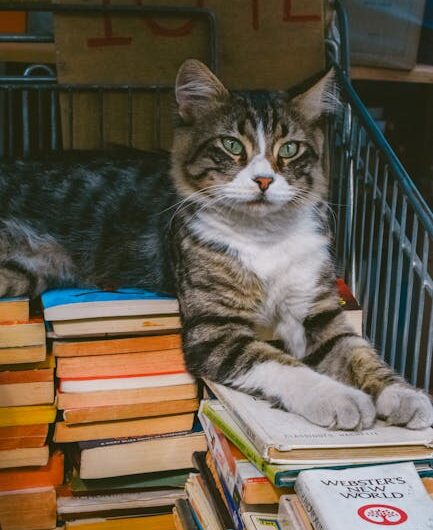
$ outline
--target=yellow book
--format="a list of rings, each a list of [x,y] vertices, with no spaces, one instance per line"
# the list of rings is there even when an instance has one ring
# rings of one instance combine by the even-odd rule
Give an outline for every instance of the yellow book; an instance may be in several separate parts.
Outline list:
[[[115,519],[107,519],[74,521],[66,522],[65,530],[176,530],[172,514],[163,515]]]
[[[56,415],[56,407],[55,403],[50,405],[23,406],[15,407],[0,407],[0,427],[41,424],[52,423],[55,421]]]

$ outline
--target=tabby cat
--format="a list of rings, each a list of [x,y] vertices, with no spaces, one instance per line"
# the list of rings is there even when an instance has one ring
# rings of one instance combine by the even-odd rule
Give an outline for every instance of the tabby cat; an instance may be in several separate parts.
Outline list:
[[[370,427],[377,415],[392,423],[418,429],[433,424],[433,410],[429,397],[409,386],[380,360],[370,345],[353,331],[339,305],[327,221],[326,203],[327,185],[324,158],[324,119],[333,109],[332,72],[295,98],[284,92],[230,93],[200,61],[188,60],[179,70],[176,85],[178,118],[171,158],[163,154],[140,154],[132,156],[68,159],[65,154],[59,161],[3,164],[0,171],[0,295],[38,294],[47,287],[79,285],[117,286],[132,285],[177,294],[180,303],[186,364],[192,374],[261,395],[321,426],[351,430]],[[256,325],[272,325],[283,345],[280,349],[256,338]]]

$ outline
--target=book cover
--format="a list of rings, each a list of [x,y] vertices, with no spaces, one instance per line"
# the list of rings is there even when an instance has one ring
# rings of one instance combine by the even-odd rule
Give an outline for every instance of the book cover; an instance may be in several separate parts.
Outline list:
[[[400,427],[388,425],[378,420],[371,429],[360,431],[345,431],[331,430],[315,425],[298,415],[274,408],[271,403],[215,383],[207,383],[229,413],[256,448],[264,460],[274,463],[303,463],[307,464],[320,463],[332,464],[339,460],[348,458],[347,448],[351,448],[350,460],[365,459],[374,461],[385,458],[396,460],[423,458],[431,458],[433,454],[432,444],[433,438],[433,429],[411,430]]]
[[[177,313],[179,309],[176,298],[137,288],[122,288],[114,291],[94,289],[73,288],[71,289],[54,289],[43,292],[41,296],[45,319],[50,321],[125,316],[132,316],[158,314],[170,314]]]
[[[377,528],[378,525],[395,526],[402,530],[417,530],[433,528],[433,502],[424,487],[412,462],[355,468],[346,470],[310,470],[300,473],[295,486],[296,491],[311,521],[313,527],[317,530],[365,530]]]
[[[36,425],[24,425],[4,427],[0,427],[0,449],[14,449],[28,447],[40,447],[44,445],[48,434],[48,424],[38,424]]]
[[[103,517],[79,521],[67,521],[63,530],[143,530],[144,528],[147,530],[176,530],[175,528],[172,514],[168,514],[166,515],[159,515],[140,517],[121,517],[110,519],[101,518]]]
[[[57,411],[56,406],[53,404],[51,405],[20,406],[18,407],[0,407],[0,427],[15,426],[24,425],[49,424],[55,421]]]
[[[42,447],[26,448],[21,448],[5,450],[0,450],[0,469],[25,467],[30,466],[44,466],[48,464],[49,452],[48,444]]]
[[[4,348],[39,345],[45,344],[45,328],[43,320],[35,317],[30,319],[28,322],[6,322],[0,323],[0,348]]]
[[[283,530],[283,527],[279,524],[277,515],[273,514],[260,513],[252,512],[246,512],[242,514],[242,518],[245,525],[246,530]]]

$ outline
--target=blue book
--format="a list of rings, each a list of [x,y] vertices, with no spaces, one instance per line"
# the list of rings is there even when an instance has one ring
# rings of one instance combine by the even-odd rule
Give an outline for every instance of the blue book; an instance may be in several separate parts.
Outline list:
[[[176,298],[137,288],[123,288],[111,291],[88,288],[71,288],[69,289],[53,289],[44,292],[41,296],[45,320],[55,321],[91,319],[114,317],[175,314],[179,312],[178,303]]]

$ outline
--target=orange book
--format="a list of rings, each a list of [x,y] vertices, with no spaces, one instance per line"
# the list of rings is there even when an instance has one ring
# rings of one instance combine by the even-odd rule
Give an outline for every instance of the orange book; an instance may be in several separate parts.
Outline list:
[[[93,422],[110,421],[139,418],[181,414],[198,410],[198,399],[186,399],[188,400],[164,401],[157,403],[138,403],[126,405],[119,405],[92,407],[64,410],[63,417],[66,423],[71,424],[89,423]]]
[[[0,495],[0,517],[1,525],[4,530],[29,530],[54,529],[56,525],[56,493],[54,487],[50,487],[35,491],[31,490],[15,491]]]
[[[12,298],[0,298],[0,322],[13,321],[28,322],[29,318],[29,299],[25,297],[16,297]],[[1,14],[5,16],[5,13]]]
[[[16,426],[0,427],[0,450],[40,447],[44,447],[48,432],[48,424],[39,424],[37,425],[20,425]]]
[[[54,382],[54,372],[53,368],[46,368],[48,369],[33,370],[11,371],[0,371],[0,385],[17,384],[27,383]]]
[[[53,342],[53,354],[57,357],[72,357],[101,355],[153,351],[158,351],[172,349],[176,349],[181,347],[181,338],[179,334],[118,338],[91,340],[77,340],[63,341],[57,340]]]
[[[121,405],[126,405],[138,403],[154,403],[162,401],[172,401],[177,400],[192,399],[197,397],[197,385],[194,383],[180,385],[131,389],[67,393],[57,392],[57,405],[60,410],[94,407]]]
[[[64,473],[64,456],[62,452],[58,450],[51,455],[46,466],[16,468],[0,470],[0,492],[6,491],[21,490],[46,487],[51,486],[59,486],[63,483]]]
[[[157,375],[185,372],[185,368],[182,350],[178,349],[169,350],[123,354],[116,354],[104,356],[96,356],[69,358],[62,358],[58,359],[56,376],[64,380],[70,379],[118,377]]]

